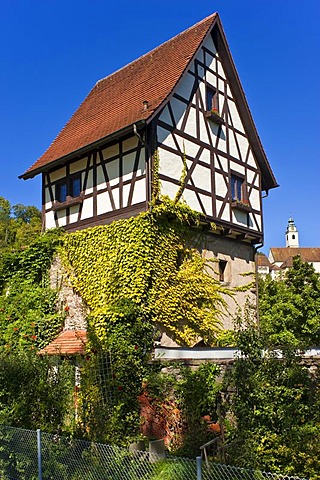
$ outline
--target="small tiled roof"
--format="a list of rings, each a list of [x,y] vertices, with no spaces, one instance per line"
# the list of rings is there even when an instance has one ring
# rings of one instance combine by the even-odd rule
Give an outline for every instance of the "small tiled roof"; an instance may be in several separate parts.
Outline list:
[[[47,150],[21,177],[26,178],[32,177],[44,167],[52,162],[125,128],[141,120],[147,120],[166,99],[182,75],[215,21],[217,14],[213,14],[126,66],[98,82]],[[144,109],[144,101],[148,101],[148,109]]]
[[[86,330],[64,330],[57,338],[44,348],[38,352],[40,356],[46,354],[51,355],[81,355],[85,353],[85,348],[87,340],[87,334]]]
[[[269,250],[273,257],[274,262],[279,262],[284,263],[289,259],[295,256],[299,255],[302,261],[307,262],[320,262],[320,247],[273,247]]]
[[[256,261],[258,266],[270,266],[270,262],[266,255],[262,253],[258,253],[256,256]]]

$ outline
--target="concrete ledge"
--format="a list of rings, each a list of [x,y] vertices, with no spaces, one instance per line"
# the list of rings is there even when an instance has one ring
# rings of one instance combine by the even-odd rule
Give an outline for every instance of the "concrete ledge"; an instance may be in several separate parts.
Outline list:
[[[187,347],[156,347],[154,353],[154,359],[157,360],[233,360],[241,355],[239,349],[228,347],[219,348],[193,347],[195,348]],[[320,357],[320,347],[314,347],[300,354],[304,358],[316,357]],[[276,357],[281,358],[282,354],[278,352]]]

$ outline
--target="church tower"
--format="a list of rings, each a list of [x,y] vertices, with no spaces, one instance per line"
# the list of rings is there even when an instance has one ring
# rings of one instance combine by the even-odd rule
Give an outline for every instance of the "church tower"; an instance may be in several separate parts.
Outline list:
[[[290,217],[288,221],[288,223],[286,233],[286,247],[290,247],[297,248],[299,247],[299,240],[298,231],[295,225],[294,221],[292,217]]]

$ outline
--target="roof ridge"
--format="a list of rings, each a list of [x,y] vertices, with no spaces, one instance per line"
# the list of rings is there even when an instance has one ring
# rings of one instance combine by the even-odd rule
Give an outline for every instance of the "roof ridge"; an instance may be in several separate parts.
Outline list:
[[[140,61],[147,56],[155,52],[160,49],[165,45],[174,41],[180,37],[186,34],[191,30],[201,25],[207,21],[211,18],[214,19],[218,15],[217,11],[191,26],[174,36],[163,42],[159,45],[140,56],[139,57],[124,65],[117,70],[102,78],[95,83],[94,88],[100,83],[107,79],[111,78],[126,68],[133,66],[136,62]]]

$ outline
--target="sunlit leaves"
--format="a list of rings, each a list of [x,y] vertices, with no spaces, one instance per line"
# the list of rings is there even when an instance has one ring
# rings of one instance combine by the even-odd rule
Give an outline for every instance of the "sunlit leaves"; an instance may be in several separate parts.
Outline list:
[[[198,251],[190,248],[192,234],[191,225],[196,224],[197,216],[186,204],[175,204],[165,198],[162,203],[154,207],[152,212],[143,213],[137,217],[118,221],[111,224],[77,232],[65,237],[65,246],[72,282],[91,310],[91,318],[104,313],[107,315],[112,305],[122,299],[129,299],[139,305],[146,316],[164,327],[179,343],[191,345],[200,337],[212,344],[220,325],[219,319],[226,306],[222,294],[226,293],[205,268],[205,262]]]

